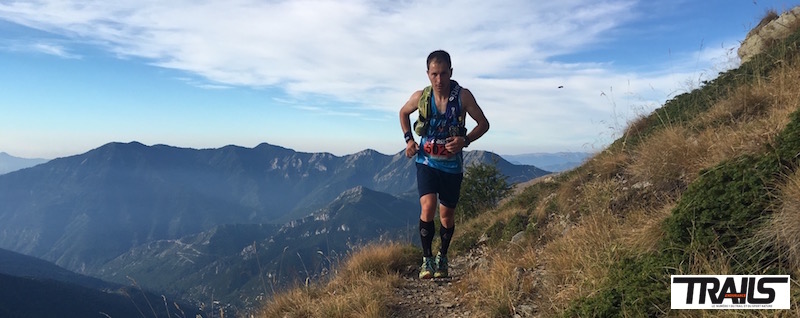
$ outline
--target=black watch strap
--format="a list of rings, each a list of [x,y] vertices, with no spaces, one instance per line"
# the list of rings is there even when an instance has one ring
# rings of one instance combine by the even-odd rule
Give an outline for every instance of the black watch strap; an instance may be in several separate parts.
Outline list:
[[[407,143],[412,140],[413,140],[413,136],[411,132],[409,131],[410,132],[406,132],[404,135],[405,142]]]

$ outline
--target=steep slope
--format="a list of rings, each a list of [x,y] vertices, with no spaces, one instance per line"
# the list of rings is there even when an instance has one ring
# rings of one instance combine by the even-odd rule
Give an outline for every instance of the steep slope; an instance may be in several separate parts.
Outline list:
[[[792,291],[792,311],[681,312],[670,310],[670,275],[775,274],[798,275],[798,241],[797,205],[790,205],[796,193],[800,158],[800,97],[796,89],[800,83],[800,34],[796,25],[793,34],[734,69],[690,92],[677,96],[648,116],[631,123],[623,137],[573,171],[535,183],[492,214],[462,227],[460,249],[469,251],[477,247],[489,248],[491,263],[466,275],[462,286],[469,286],[462,302],[489,316],[634,317],[743,315],[797,317],[797,291]]]
[[[677,96],[652,113],[631,123],[624,136],[574,170],[537,181],[498,208],[459,225],[451,250],[457,276],[449,281],[397,282],[396,275],[414,276],[398,269],[384,275],[376,295],[391,295],[368,304],[384,317],[411,317],[427,315],[462,317],[751,317],[800,317],[800,292],[792,287],[790,298],[791,310],[671,310],[670,276],[678,274],[720,275],[800,275],[800,221],[800,93],[800,27],[794,24],[791,35],[774,43],[738,68],[723,73],[696,90]],[[303,308],[303,300],[291,303],[284,294],[265,309],[271,318],[298,312],[293,308]],[[314,292],[293,291],[292,297],[313,302],[327,302],[327,297],[314,299]],[[331,283],[323,290],[329,295],[347,294],[350,290]],[[451,299],[414,296],[432,293],[457,295]],[[366,258],[380,255],[357,255],[351,258],[367,264]],[[360,299],[360,295],[350,293],[344,299]],[[352,313],[367,310],[356,305]],[[724,304],[733,306],[733,300],[727,297]]]
[[[10,318],[21,317],[64,317],[68,318],[105,317],[138,318],[151,315],[158,317],[168,317],[176,313],[183,317],[206,316],[191,306],[179,305],[165,298],[133,289],[121,289],[114,291],[102,291],[81,286],[50,280],[33,279],[0,274],[0,316]]]
[[[0,317],[89,317],[102,316],[101,312],[114,317],[141,317],[139,311],[152,312],[151,305],[168,303],[168,308],[162,305],[157,308],[157,316],[168,316],[167,310],[193,315],[202,314],[195,306],[189,305],[174,298],[156,294],[129,286],[131,281],[112,283],[75,273],[43,260],[6,250],[0,249],[0,284],[3,288],[0,292]]]
[[[98,289],[109,289],[122,287],[121,285],[109,283],[95,278],[74,273],[49,262],[29,256],[2,249],[0,249],[0,273],[12,276],[31,278],[42,280],[50,280],[77,285],[89,288]]]
[[[197,301],[213,298],[231,304],[238,311],[253,305],[265,296],[296,281],[315,280],[326,274],[341,256],[347,255],[351,248],[372,240],[408,238],[407,228],[418,219],[418,205],[392,196],[362,187],[357,187],[344,192],[329,205],[305,218],[282,225],[223,225],[209,231],[175,240],[161,240],[137,247],[106,264],[99,272],[100,276],[111,281],[124,282],[131,276],[143,287],[181,295],[185,298]]]

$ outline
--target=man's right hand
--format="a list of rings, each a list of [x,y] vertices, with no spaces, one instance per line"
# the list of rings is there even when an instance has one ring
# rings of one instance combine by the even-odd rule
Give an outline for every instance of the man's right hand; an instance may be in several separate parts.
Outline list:
[[[410,158],[414,156],[417,152],[419,147],[417,143],[413,140],[411,140],[407,142],[407,146],[405,152],[407,157]]]

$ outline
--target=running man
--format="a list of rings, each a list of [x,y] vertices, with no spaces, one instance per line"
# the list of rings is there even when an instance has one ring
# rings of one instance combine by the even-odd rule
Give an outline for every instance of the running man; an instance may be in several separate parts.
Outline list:
[[[427,61],[427,75],[431,84],[430,94],[426,89],[414,92],[399,112],[400,123],[406,142],[406,157],[416,156],[417,182],[421,208],[419,230],[423,252],[423,261],[419,275],[420,279],[448,277],[447,253],[455,228],[454,214],[459,198],[464,168],[463,155],[462,150],[486,133],[489,128],[489,123],[471,92],[451,79],[453,71],[450,56],[446,51],[438,50],[429,54]],[[420,123],[421,129],[414,129],[422,136],[418,145],[411,131],[410,115],[421,107],[428,107],[427,119]],[[432,252],[432,242],[435,235],[434,220],[437,204],[439,203],[441,248],[434,259]],[[464,125],[467,113],[478,125],[467,134]]]

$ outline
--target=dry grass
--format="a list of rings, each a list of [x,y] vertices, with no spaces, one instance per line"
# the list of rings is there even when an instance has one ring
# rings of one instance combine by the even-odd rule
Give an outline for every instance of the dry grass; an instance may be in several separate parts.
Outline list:
[[[756,119],[763,116],[773,105],[771,98],[772,93],[768,86],[761,85],[757,86],[751,86],[749,85],[740,87],[733,92],[730,97],[712,106],[704,115],[699,118],[700,122],[710,126],[736,125],[742,122]]]
[[[701,167],[699,163],[705,155],[709,145],[702,140],[694,137],[690,131],[682,126],[675,125],[658,131],[638,146],[634,152],[633,161],[628,167],[629,172],[635,182],[641,182],[650,184],[657,191],[668,193],[681,193],[691,181],[695,178]]]
[[[385,243],[387,244],[369,245],[353,252],[349,257],[344,265],[338,270],[339,272],[332,284],[340,283],[346,285],[350,284],[352,280],[356,280],[363,276],[378,277],[382,277],[396,273],[401,272],[406,265],[416,262],[417,256],[411,247],[406,245],[401,245],[397,243]]]
[[[800,269],[800,171],[796,172],[787,178],[786,182],[780,190],[780,207],[777,208],[767,226],[760,229],[756,234],[757,242],[765,246],[774,246],[779,250],[781,255],[790,263],[790,267]]]
[[[387,305],[392,295],[392,288],[400,283],[401,279],[398,273],[416,256],[412,248],[400,244],[390,243],[389,244],[369,245],[353,253],[340,269],[336,277],[325,285],[296,287],[286,292],[274,296],[272,300],[266,304],[263,310],[257,317],[384,317],[388,315]]]
[[[701,171],[733,157],[763,151],[765,145],[771,142],[788,122],[788,115],[799,106],[800,94],[796,88],[800,83],[800,71],[795,68],[785,68],[768,81],[740,87],[727,98],[715,104],[706,112],[684,125],[673,125],[656,132],[633,150],[627,172],[637,182],[651,183],[656,191],[680,194],[698,175]],[[611,159],[611,163],[620,161]]]
[[[769,23],[779,18],[779,15],[775,9],[768,9],[764,14],[764,15],[757,26],[753,28],[750,32],[753,33],[758,32],[758,31]]]
[[[564,310],[571,300],[590,295],[597,290],[603,282],[611,265],[620,258],[619,252],[620,224],[617,218],[606,212],[600,211],[587,216],[577,225],[570,229],[568,233],[544,247],[540,257],[546,265],[546,275],[540,290],[545,300],[557,311]]]
[[[623,144],[605,150],[559,181],[558,188],[553,187],[538,195],[535,206],[508,205],[480,215],[460,226],[454,242],[479,236],[492,224],[506,222],[516,215],[530,213],[529,219],[537,222],[536,237],[521,244],[500,243],[487,253],[488,266],[465,274],[462,282],[455,286],[474,308],[473,315],[479,317],[513,316],[519,303],[538,297],[539,315],[560,316],[573,300],[593,295],[602,288],[610,268],[623,257],[658,251],[664,236],[663,222],[672,212],[680,195],[704,170],[736,156],[763,152],[789,121],[788,115],[800,106],[800,67],[800,57],[793,61],[781,61],[786,67],[773,72],[770,77],[739,88],[695,118],[651,132],[629,149]],[[339,270],[338,276],[326,286],[298,288],[276,297],[265,310],[267,317],[368,317],[385,315],[385,300],[404,264],[417,262],[415,253],[405,253],[403,246],[366,248],[356,253]],[[757,242],[772,247],[777,246],[796,270],[793,276],[800,275],[800,171],[786,178],[785,185],[778,189],[780,203],[769,224],[757,233]],[[723,250],[711,255],[699,254],[688,256],[687,273],[741,274],[731,272],[729,256]],[[722,317],[742,315],[740,311],[674,311],[669,314],[681,317]],[[643,117],[631,122],[625,137],[635,136],[647,130],[647,120]],[[744,314],[764,317],[797,316],[798,310],[781,312],[748,312]],[[410,254],[410,262],[396,255]]]
[[[546,265],[547,273],[540,291],[556,312],[561,312],[571,300],[590,295],[600,287],[611,264],[627,253],[636,254],[656,251],[664,235],[661,223],[671,212],[678,197],[702,170],[739,155],[763,151],[765,144],[771,142],[788,122],[788,114],[799,107],[800,96],[794,87],[800,87],[800,73],[792,69],[785,69],[767,81],[739,89],[728,98],[715,105],[706,113],[682,125],[672,125],[655,132],[629,151],[614,149],[598,154],[583,167],[588,173],[578,174],[557,191],[557,201],[566,215],[573,213],[581,216],[579,224],[567,222],[549,224],[552,241],[543,247],[540,258]],[[690,272],[726,274],[730,272],[727,255],[692,255],[689,266]],[[638,206],[633,202],[640,193],[630,189],[636,183],[644,186],[646,192],[654,197],[652,204]],[[796,260],[800,264],[800,221],[796,221],[797,233],[783,235],[787,245],[795,246]],[[632,123],[629,130],[632,135],[644,129],[641,119]],[[613,201],[631,195],[618,207],[613,206]],[[800,197],[800,192],[787,192],[786,196]],[[618,180],[631,178],[624,186]],[[544,211],[545,207],[541,206],[535,211]],[[795,242],[788,238],[796,234]],[[774,222],[787,223],[785,219]]]
[[[739,155],[756,153],[763,150],[765,144],[771,143],[775,137],[788,122],[788,116],[798,105],[797,92],[781,90],[781,86],[791,83],[795,85],[800,84],[797,72],[783,74],[769,82],[760,85],[743,87],[739,88],[731,97],[715,105],[705,114],[697,120],[699,126],[705,127],[698,135],[698,139],[709,145],[709,151],[702,166],[709,167],[719,162]]]
[[[530,210],[535,219],[547,221],[536,244],[510,257],[527,261],[497,261],[487,270],[470,274],[470,287],[483,291],[480,302],[475,303],[482,316],[497,316],[510,308],[527,293],[535,293],[544,299],[538,303],[544,316],[561,314],[573,300],[592,295],[602,287],[610,266],[624,256],[658,251],[664,236],[663,221],[670,215],[680,195],[704,170],[736,156],[763,152],[788,122],[788,115],[800,106],[800,69],[787,67],[756,83],[739,88],[696,118],[655,131],[631,149],[618,146],[597,154],[560,184],[559,188],[548,194],[543,194],[536,207]],[[771,244],[779,243],[800,273],[800,177],[796,173],[781,191],[782,209],[762,236],[768,237]],[[688,257],[688,273],[736,274],[731,272],[729,256],[723,251],[713,255],[698,254]],[[537,287],[532,291],[519,286],[519,272],[544,267],[544,275],[539,282],[530,282]],[[679,311],[671,314],[686,317],[714,317],[735,316],[742,313],[726,311]],[[646,120],[640,118],[629,125],[626,135],[634,136],[646,130]],[[756,316],[794,316],[795,311],[788,313],[757,312]],[[787,65],[800,65],[800,60],[788,61]],[[492,222],[492,217],[479,222]]]
[[[630,161],[630,155],[623,149],[608,149],[587,160],[585,167],[587,174],[600,179],[609,179],[617,177],[624,174],[625,167],[629,165]]]
[[[524,260],[509,256],[508,251],[487,256],[489,260],[487,270],[477,271],[466,277],[460,286],[463,291],[467,289],[475,291],[467,294],[475,310],[475,317],[511,317],[515,311],[515,305],[519,300],[530,292],[531,281],[524,276],[525,270]]]
[[[649,128],[650,124],[649,116],[645,114],[640,114],[629,122],[624,132],[623,139],[623,149],[627,144],[628,140],[634,139],[644,132]]]
[[[623,246],[638,254],[653,252],[657,251],[660,241],[664,238],[665,232],[661,225],[666,218],[671,215],[672,210],[675,206],[675,202],[666,198],[661,202],[663,205],[652,210],[641,210],[633,212],[626,218],[625,222],[622,226],[623,228],[621,241]]]

